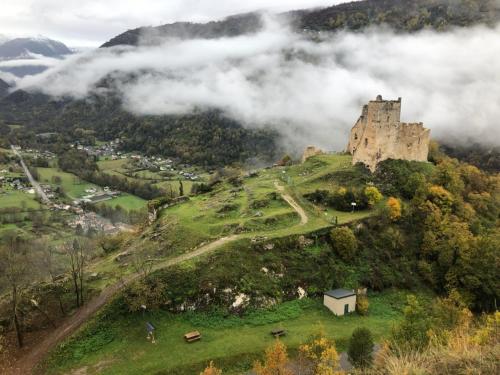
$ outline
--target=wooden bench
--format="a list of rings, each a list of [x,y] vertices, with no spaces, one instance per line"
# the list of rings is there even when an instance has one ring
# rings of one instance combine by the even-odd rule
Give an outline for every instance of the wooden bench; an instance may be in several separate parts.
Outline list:
[[[287,334],[286,330],[282,329],[275,329],[271,331],[271,335],[272,335],[277,338],[281,336],[283,336]]]
[[[194,331],[192,332],[187,333],[184,335],[184,339],[189,343],[200,340],[202,336],[201,335],[199,331]]]

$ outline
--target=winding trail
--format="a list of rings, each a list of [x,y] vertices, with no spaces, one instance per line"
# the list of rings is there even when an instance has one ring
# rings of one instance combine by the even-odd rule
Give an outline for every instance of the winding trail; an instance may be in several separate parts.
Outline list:
[[[89,301],[73,315],[67,318],[62,324],[49,334],[41,341],[35,345],[31,351],[18,359],[12,370],[11,374],[16,375],[26,375],[34,372],[37,366],[49,352],[65,339],[74,333],[84,323],[95,314],[117,294],[121,290],[128,285],[141,277],[140,273],[134,273],[123,278],[117,283],[109,286],[103,289],[100,294]],[[228,243],[236,240],[242,237],[242,234],[223,237],[200,247],[190,252],[158,263],[153,266],[153,271],[159,270],[165,268],[193,259],[208,253]],[[299,215],[301,219],[300,225],[305,225],[308,221],[308,217],[303,209],[289,194],[285,193],[284,187],[275,182],[275,187],[283,198]]]
[[[304,209],[296,202],[292,196],[285,192],[285,188],[277,182],[274,183],[274,184],[276,188],[280,193],[282,197],[299,215],[301,219],[300,224],[300,225],[304,225],[308,223],[309,219]]]

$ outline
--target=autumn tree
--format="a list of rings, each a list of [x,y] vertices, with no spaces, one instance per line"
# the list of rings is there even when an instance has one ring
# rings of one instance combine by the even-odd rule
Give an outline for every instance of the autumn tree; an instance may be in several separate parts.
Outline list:
[[[401,204],[400,200],[394,197],[389,197],[386,204],[386,214],[387,216],[390,221],[396,221],[400,219],[402,214],[402,211]]]
[[[275,343],[266,350],[264,363],[257,361],[254,365],[253,371],[258,375],[292,375],[291,369],[288,369],[288,356],[286,346],[278,339]]]
[[[213,361],[211,361],[209,365],[204,371],[199,374],[202,375],[220,375],[222,374],[222,370],[219,369],[214,366]]]
[[[315,375],[334,375],[339,362],[339,356],[337,352],[333,341],[326,338],[323,332],[311,337],[309,341],[299,347],[299,356],[301,362],[305,362],[312,368]]]
[[[344,227],[335,228],[331,230],[330,236],[332,243],[333,248],[335,251],[343,260],[348,261],[352,260],[358,248],[357,240],[353,232],[349,227],[343,226]]]
[[[365,195],[368,202],[369,207],[372,207],[376,205],[383,197],[381,193],[379,191],[375,186],[367,186],[364,190],[364,195]]]

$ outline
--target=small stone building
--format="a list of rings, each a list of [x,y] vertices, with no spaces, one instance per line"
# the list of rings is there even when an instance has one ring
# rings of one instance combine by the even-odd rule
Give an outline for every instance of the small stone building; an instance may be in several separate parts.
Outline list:
[[[341,316],[355,311],[356,305],[356,294],[353,290],[343,289],[334,289],[336,290],[331,290],[324,293],[324,305],[336,315]]]

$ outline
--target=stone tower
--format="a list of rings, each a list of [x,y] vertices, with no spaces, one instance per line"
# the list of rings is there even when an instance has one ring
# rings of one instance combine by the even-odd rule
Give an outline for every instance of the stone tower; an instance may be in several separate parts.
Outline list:
[[[378,163],[386,159],[399,159],[415,161],[427,161],[430,137],[430,130],[423,127],[423,123],[400,123],[401,99],[395,100],[385,100],[379,95],[376,99],[363,106],[362,114],[353,127],[351,131],[348,147],[348,151],[353,155],[353,164],[360,162],[364,163],[373,172],[376,168]]]

